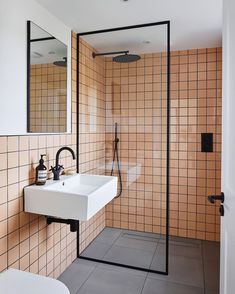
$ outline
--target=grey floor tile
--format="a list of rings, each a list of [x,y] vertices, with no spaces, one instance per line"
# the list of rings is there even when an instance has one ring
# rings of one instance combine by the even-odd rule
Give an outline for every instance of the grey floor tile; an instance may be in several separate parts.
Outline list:
[[[193,258],[202,260],[201,249],[201,247],[196,245],[194,246],[184,246],[176,244],[177,245],[170,244],[169,249],[169,254],[172,256],[181,256],[189,258]]]
[[[97,241],[108,244],[113,244],[118,237],[119,237],[122,232],[122,230],[120,229],[106,227],[96,238],[95,241]]]
[[[149,274],[150,276],[151,277],[160,279],[191,286],[202,288],[204,287],[203,270],[203,266],[202,261],[197,259],[187,258],[180,256],[171,256],[169,260],[169,274],[168,276]],[[151,265],[151,269],[156,269],[161,261],[161,259],[159,262],[159,257],[155,257],[152,264]]]
[[[84,261],[77,261],[73,263],[60,275],[61,276],[57,279],[62,282],[69,288],[70,294],[75,294],[82,285],[86,280],[95,268],[97,264],[93,263]]]
[[[105,255],[110,249],[112,245],[108,243],[98,242],[95,240],[80,254],[83,256],[84,256],[92,258],[102,259]]]
[[[172,283],[167,281],[163,281],[155,279],[147,278],[143,289],[142,294],[190,294],[204,294],[204,290],[205,289],[196,287],[178,284],[176,283]]]
[[[170,236],[169,239],[169,243],[175,244],[175,242],[177,243],[181,243],[186,245],[189,244],[194,244],[201,245],[202,243],[202,241],[197,239],[186,238],[184,237]]]
[[[192,243],[172,242],[169,245],[169,255],[172,256],[181,256],[189,258],[194,258],[202,260],[202,249],[201,244]],[[159,250],[161,255],[165,255],[166,249],[166,244],[164,244],[160,243],[158,247],[158,252]]]
[[[145,278],[140,276],[135,275],[124,272],[114,271],[115,270],[105,269],[99,268],[94,271],[89,278],[78,291],[77,294],[118,294],[122,293],[129,294],[140,294],[144,284]]]
[[[147,275],[148,273],[144,271],[140,270],[136,270],[120,266],[117,266],[101,263],[99,265],[98,263],[97,269],[100,268],[104,269],[108,269],[116,271],[120,271],[124,273],[128,273],[134,275],[140,276],[147,277]]]
[[[219,294],[219,289],[217,290],[207,290],[206,288],[205,293],[206,294]]]
[[[131,248],[140,249],[152,252],[153,254],[157,248],[158,240],[149,239],[149,240],[144,239],[140,238],[139,239],[137,235],[135,238],[131,237],[128,236],[130,235],[125,234],[121,234],[121,236],[115,241],[114,245],[119,246]]]
[[[121,246],[116,246],[114,245],[108,252],[104,257],[104,260],[120,263],[133,266],[140,267],[149,268],[150,265],[153,257],[153,252],[139,249],[123,247]]]
[[[84,265],[88,266],[95,267],[99,265],[99,263],[83,259],[78,258],[72,262],[75,263]]]
[[[204,261],[204,266],[205,284],[205,288],[209,290],[217,290],[219,289],[220,275],[220,271],[219,260],[215,261]]]
[[[67,285],[70,290],[71,294],[107,294],[114,294],[118,293],[133,294],[204,294],[219,294],[219,243],[191,239],[178,237],[170,237],[169,248],[169,275],[167,276],[156,274],[110,265],[78,259],[58,278]],[[147,268],[151,265],[151,269],[165,271],[165,237],[157,234],[109,228],[105,228],[101,233],[81,255],[128,265]]]
[[[156,251],[156,253],[155,253],[150,266],[150,269],[154,270],[161,271],[165,272],[166,268],[166,257],[165,248],[161,248],[161,249]]]
[[[219,261],[220,257],[220,244],[221,243],[217,242],[204,241],[203,244],[202,249],[203,247],[203,257],[205,261]]]

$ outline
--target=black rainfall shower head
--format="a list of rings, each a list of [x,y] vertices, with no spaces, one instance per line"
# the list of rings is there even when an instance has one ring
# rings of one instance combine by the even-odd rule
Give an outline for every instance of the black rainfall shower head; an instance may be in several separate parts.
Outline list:
[[[113,55],[119,54],[117,56],[113,57],[113,61],[115,62],[122,63],[128,63],[137,61],[142,58],[138,55],[133,54],[129,54],[129,51],[116,51],[112,52],[97,53],[93,52],[92,54],[92,57],[95,58],[98,56]]]
[[[113,61],[115,62],[122,63],[126,63],[135,62],[139,60],[140,59],[142,58],[138,55],[134,54],[130,54],[126,53],[128,54],[124,54],[113,57]]]
[[[62,60],[53,62],[54,65],[61,67],[66,67],[67,65],[67,57],[62,58],[65,60]]]

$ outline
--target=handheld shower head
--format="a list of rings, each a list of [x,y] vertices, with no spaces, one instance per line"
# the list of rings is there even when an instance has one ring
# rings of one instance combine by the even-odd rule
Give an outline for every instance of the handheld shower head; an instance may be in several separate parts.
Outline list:
[[[119,157],[118,147],[119,139],[117,133],[118,124],[116,122],[115,125],[115,137],[113,142],[114,146],[113,151],[113,158],[111,171],[110,175],[112,176],[114,171],[115,163],[115,159],[117,163],[117,169],[119,181],[119,189],[120,187],[118,194],[114,197],[116,198],[120,197],[122,193],[122,178],[120,162]]]

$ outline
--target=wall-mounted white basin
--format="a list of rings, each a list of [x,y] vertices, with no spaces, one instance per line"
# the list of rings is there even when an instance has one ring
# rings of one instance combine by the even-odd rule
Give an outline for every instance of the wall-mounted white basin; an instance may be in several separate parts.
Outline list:
[[[44,186],[37,186],[35,185],[24,187],[24,211],[31,213],[62,218],[67,219],[80,220],[84,221],[88,220],[93,216],[117,195],[117,177],[83,174],[77,174],[70,176],[62,176],[59,181],[48,180]]]

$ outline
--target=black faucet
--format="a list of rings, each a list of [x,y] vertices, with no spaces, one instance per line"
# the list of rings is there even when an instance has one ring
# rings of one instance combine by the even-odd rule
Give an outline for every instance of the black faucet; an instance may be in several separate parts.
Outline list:
[[[60,153],[64,150],[70,151],[70,153],[71,153],[74,160],[76,159],[75,154],[73,150],[69,147],[65,147],[67,146],[61,148],[57,151],[56,156],[56,162],[55,167],[52,167],[51,165],[51,170],[53,174],[54,175],[53,180],[59,180],[60,178],[60,173],[63,168],[64,170],[64,167],[63,166],[59,164],[59,157]]]

